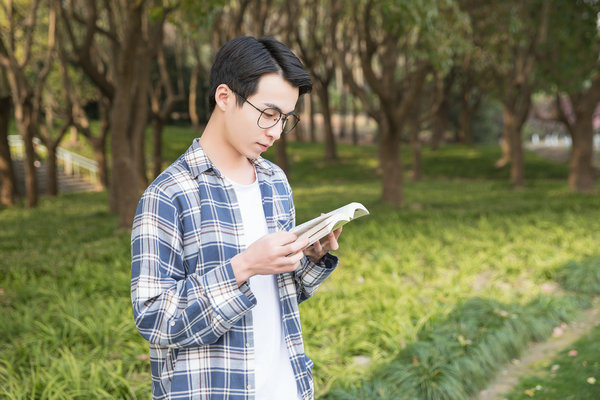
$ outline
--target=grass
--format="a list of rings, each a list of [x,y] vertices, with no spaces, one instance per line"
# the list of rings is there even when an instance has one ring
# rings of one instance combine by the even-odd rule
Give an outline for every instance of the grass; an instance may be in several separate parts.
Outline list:
[[[554,356],[537,364],[534,372],[527,376],[521,378],[517,386],[512,389],[505,397],[509,400],[518,400],[536,398],[541,398],[549,400],[595,400],[600,398],[600,352],[598,352],[598,344],[600,340],[600,325],[599,325]],[[597,296],[600,295],[600,257],[596,257],[580,262],[571,262],[567,264],[559,275],[564,287]]]
[[[538,371],[532,375],[522,378],[517,386],[505,397],[509,400],[522,400],[534,398],[549,400],[595,400],[600,398],[600,353],[597,346],[600,341],[600,325],[558,354],[555,358],[538,365]]]
[[[520,352],[529,341],[547,338],[554,326],[573,317],[599,289],[600,280],[589,279],[589,272],[598,271],[597,243],[600,239],[600,210],[598,197],[573,194],[566,188],[567,167],[526,154],[527,188],[516,192],[508,186],[507,172],[490,167],[499,155],[498,148],[445,147],[436,152],[424,149],[424,181],[405,181],[405,205],[398,209],[379,203],[380,188],[375,146],[339,146],[340,161],[333,163],[322,162],[323,147],[319,144],[290,143],[289,152],[292,161],[291,178],[299,222],[351,201],[361,201],[372,213],[347,226],[342,236],[338,253],[342,264],[311,300],[300,306],[307,352],[315,362],[315,382],[318,397],[324,399],[458,399],[465,398],[486,384],[501,362]],[[106,192],[43,198],[37,210],[16,209],[0,210],[0,337],[0,398],[16,399],[123,398],[149,398],[150,384],[147,345],[136,332],[132,320],[129,296],[129,232],[118,229],[117,219],[106,212]],[[173,159],[186,149],[195,133],[181,128],[168,128],[166,158]]]

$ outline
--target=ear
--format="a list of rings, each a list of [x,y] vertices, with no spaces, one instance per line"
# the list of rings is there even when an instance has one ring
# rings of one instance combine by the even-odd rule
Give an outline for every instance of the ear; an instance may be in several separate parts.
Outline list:
[[[216,107],[219,107],[224,112],[231,104],[235,104],[235,95],[231,89],[225,84],[220,84],[216,89],[215,93],[215,97]]]

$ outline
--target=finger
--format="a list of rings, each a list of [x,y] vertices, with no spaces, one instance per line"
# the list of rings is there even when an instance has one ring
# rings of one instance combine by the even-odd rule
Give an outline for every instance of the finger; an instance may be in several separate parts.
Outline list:
[[[312,246],[313,250],[315,255],[320,255],[323,251],[323,246],[320,240],[318,241],[316,241]]]
[[[328,235],[328,241],[329,249],[330,251],[334,251],[338,249],[339,247],[337,240],[337,238],[334,232],[333,232]]]
[[[284,245],[286,245],[294,242],[297,240],[297,236],[295,233],[287,231],[280,231],[273,234],[279,244]]]
[[[336,240],[337,240],[342,232],[343,228],[344,227],[341,227],[339,228],[334,231],[333,232],[334,235]]]
[[[304,249],[308,246],[309,242],[308,238],[302,238],[291,243],[287,244],[283,250],[286,255],[292,254],[296,254]]]
[[[286,268],[293,267],[297,266],[304,256],[304,253],[300,251],[300,252],[284,257],[280,260],[280,264],[282,268]]]

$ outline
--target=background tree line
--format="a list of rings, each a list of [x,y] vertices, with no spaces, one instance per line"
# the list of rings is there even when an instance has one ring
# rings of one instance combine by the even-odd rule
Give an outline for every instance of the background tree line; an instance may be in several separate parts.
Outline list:
[[[401,146],[410,146],[412,179],[421,178],[420,152],[423,142],[435,148],[446,141],[470,143],[474,140],[473,122],[481,108],[494,101],[501,106],[503,155],[496,166],[510,168],[510,181],[515,188],[524,187],[523,126],[531,112],[533,95],[543,94],[551,101],[545,117],[563,123],[572,139],[569,184],[574,191],[594,193],[593,144],[593,118],[600,102],[599,45],[599,0],[510,0],[493,4],[482,0],[419,0],[401,1],[351,0],[299,0],[293,3],[277,0],[217,0],[198,2],[187,0],[8,0],[0,3],[0,202],[5,205],[13,205],[17,192],[7,138],[11,119],[25,143],[26,207],[35,207],[38,201],[33,138],[39,138],[48,150],[49,194],[56,194],[56,149],[70,127],[75,127],[93,146],[102,184],[110,192],[110,209],[118,214],[122,226],[130,226],[140,193],[162,169],[161,129],[178,114],[199,130],[207,117],[207,74],[216,50],[228,40],[239,35],[270,35],[281,39],[297,52],[314,78],[313,94],[302,99],[303,129],[296,129],[295,140],[315,140],[315,112],[321,113],[325,160],[336,159],[336,140],[349,134],[353,142],[358,144],[357,115],[366,114],[376,122],[383,201],[395,205],[403,204]],[[277,144],[277,161],[284,169],[288,168],[285,137]],[[334,111],[353,121],[348,128],[344,117],[340,132],[334,133]],[[152,159],[147,160],[145,150],[147,137],[151,137]],[[144,135],[149,127],[153,135]]]

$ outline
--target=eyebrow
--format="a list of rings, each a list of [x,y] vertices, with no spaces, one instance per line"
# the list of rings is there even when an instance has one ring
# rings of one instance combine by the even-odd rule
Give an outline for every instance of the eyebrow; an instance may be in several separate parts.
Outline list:
[[[284,113],[279,106],[276,105],[272,103],[262,103],[269,108],[273,108],[277,110],[281,113],[287,115],[295,112],[295,109],[294,109],[288,113]]]

